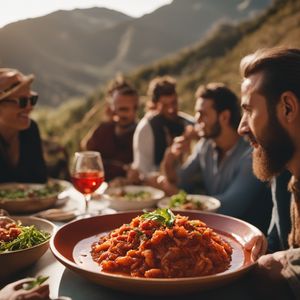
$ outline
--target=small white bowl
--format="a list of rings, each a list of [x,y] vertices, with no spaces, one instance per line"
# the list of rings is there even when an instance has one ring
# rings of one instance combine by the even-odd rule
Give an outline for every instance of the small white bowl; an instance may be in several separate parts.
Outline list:
[[[107,189],[103,195],[104,198],[109,200],[111,208],[119,211],[134,210],[139,210],[141,209],[155,207],[158,201],[164,197],[165,193],[161,190],[148,186],[139,186],[130,185],[122,187],[111,187]],[[140,198],[128,199],[121,194],[126,193],[137,193],[140,192],[147,192],[151,195],[146,198]]]
[[[201,210],[203,211],[216,212],[217,210],[221,205],[220,201],[217,199],[213,197],[205,195],[201,195],[187,194],[187,199],[192,201],[193,202],[197,202],[201,204],[203,208]],[[185,208],[177,207],[170,207],[171,201],[171,197],[168,197],[161,200],[156,204],[160,208],[170,208],[173,210],[182,210]]]

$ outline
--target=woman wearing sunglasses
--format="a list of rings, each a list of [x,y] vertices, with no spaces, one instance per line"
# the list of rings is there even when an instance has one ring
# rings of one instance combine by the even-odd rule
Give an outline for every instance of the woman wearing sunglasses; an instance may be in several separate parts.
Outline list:
[[[39,183],[44,183],[47,178],[46,167],[42,152],[41,139],[37,125],[34,121],[30,119],[30,114],[38,100],[38,95],[31,90],[31,84],[34,78],[34,75],[25,75],[18,71],[13,69],[0,69],[0,182],[16,182]]]

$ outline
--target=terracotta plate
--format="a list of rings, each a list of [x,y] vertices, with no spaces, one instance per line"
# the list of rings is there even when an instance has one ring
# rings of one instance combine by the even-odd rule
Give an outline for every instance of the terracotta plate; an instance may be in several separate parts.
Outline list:
[[[116,214],[99,216],[78,220],[67,224],[60,228],[51,239],[50,244],[51,249],[56,258],[68,268],[96,283],[114,289],[142,294],[174,294],[190,292],[207,289],[225,284],[241,276],[252,267],[256,262],[252,260],[250,251],[245,249],[245,243],[257,236],[261,236],[264,242],[264,245],[260,255],[265,254],[266,248],[266,240],[263,234],[255,227],[243,221],[226,216],[212,213],[193,211],[181,211],[179,214],[189,216],[190,219],[200,219],[212,228],[226,240],[230,243],[233,248],[232,262],[231,266],[227,271],[214,275],[198,277],[185,278],[161,279],[137,278],[104,272],[100,271],[100,267],[91,259],[90,250],[91,244],[98,239],[99,235],[112,230],[118,227],[124,223],[129,223],[131,219],[143,213],[139,211],[132,211]]]

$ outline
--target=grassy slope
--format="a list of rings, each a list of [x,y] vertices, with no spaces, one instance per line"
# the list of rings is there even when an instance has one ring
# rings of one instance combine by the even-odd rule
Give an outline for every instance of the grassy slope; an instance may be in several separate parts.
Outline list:
[[[300,47],[300,0],[279,0],[275,6],[265,14],[257,18],[237,26],[223,25],[214,32],[201,43],[156,63],[138,70],[128,75],[128,79],[140,90],[141,94],[145,94],[146,88],[150,79],[157,75],[170,74],[178,79],[178,90],[181,101],[181,109],[192,113],[194,104],[194,92],[198,85],[212,81],[226,82],[234,91],[239,92],[240,77],[239,72],[239,62],[244,55],[254,51],[258,48],[285,45]],[[103,102],[96,99],[103,99],[103,90],[99,89],[85,101],[70,103],[51,114],[47,113],[47,121],[42,122],[41,113],[39,118],[43,132],[54,132],[62,143],[66,145],[71,153],[78,149],[81,138],[89,129],[102,119]],[[92,108],[96,102],[96,107]],[[85,115],[90,108],[91,110]]]

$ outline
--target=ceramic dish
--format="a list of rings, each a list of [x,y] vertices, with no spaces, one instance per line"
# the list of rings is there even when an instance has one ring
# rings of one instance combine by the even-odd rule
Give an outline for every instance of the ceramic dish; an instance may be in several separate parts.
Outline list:
[[[8,279],[12,275],[25,268],[37,261],[46,251],[49,247],[49,238],[48,240],[38,245],[34,246],[30,248],[20,250],[5,252],[0,254],[0,281]],[[54,224],[46,220],[34,217],[30,217],[13,216],[10,217],[16,221],[21,221],[22,225],[26,226],[34,225],[38,229],[47,232],[52,236],[55,228]]]
[[[220,201],[217,199],[213,197],[205,195],[198,195],[188,194],[187,197],[188,202],[192,202],[197,207],[191,208],[183,208],[182,206],[178,207],[170,207],[171,203],[171,198],[169,197],[160,200],[156,205],[160,208],[170,208],[173,210],[183,210],[187,209],[187,210],[191,209],[195,210],[200,210],[212,212],[216,212],[221,205]]]
[[[90,254],[91,244],[97,240],[99,235],[110,231],[125,223],[129,223],[131,219],[138,215],[142,214],[141,210],[140,211],[126,212],[109,215],[98,216],[79,220],[66,224],[57,231],[50,242],[51,250],[58,260],[68,268],[91,281],[101,285],[122,291],[141,294],[147,294],[166,295],[179,294],[212,288],[228,283],[238,278],[254,266],[255,262],[251,257],[250,250],[245,248],[245,243],[257,236],[261,237],[264,243],[260,254],[264,254],[266,250],[266,240],[263,234],[255,227],[243,221],[230,217],[211,213],[191,211],[180,211],[181,215],[187,215],[191,219],[200,219],[217,232],[224,239],[229,242],[233,250],[231,266],[227,271],[213,275],[200,277],[161,279],[157,278],[140,278],[102,272],[98,264],[93,261]]]
[[[53,180],[48,181],[50,185],[57,184],[59,185],[59,189],[48,193],[45,195],[35,195],[33,194],[29,196],[20,196],[17,194],[13,197],[0,196],[0,208],[5,210],[12,214],[32,213],[47,209],[54,206],[59,199],[61,194],[71,186],[69,182],[61,180]],[[22,190],[37,190],[37,191],[45,189],[46,184],[16,183],[5,183],[0,185],[0,189],[15,192],[17,189]]]
[[[147,208],[155,207],[156,203],[165,196],[164,191],[148,186],[139,186],[129,185],[122,187],[112,187],[107,189],[103,195],[104,199],[109,200],[111,208],[119,211],[132,210],[137,210]]]

